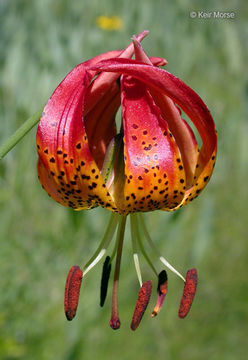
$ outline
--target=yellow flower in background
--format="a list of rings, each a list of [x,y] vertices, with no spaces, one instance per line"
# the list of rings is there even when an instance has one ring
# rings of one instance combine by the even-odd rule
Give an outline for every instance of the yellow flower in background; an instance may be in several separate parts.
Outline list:
[[[113,16],[111,17],[102,15],[96,18],[96,23],[99,28],[107,31],[118,30],[124,29],[123,28],[123,23],[122,19],[118,16]]]

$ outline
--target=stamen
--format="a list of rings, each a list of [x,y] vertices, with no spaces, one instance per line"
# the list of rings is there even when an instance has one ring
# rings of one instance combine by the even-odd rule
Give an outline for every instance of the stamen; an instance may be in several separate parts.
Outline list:
[[[131,324],[131,328],[133,331],[137,329],[148,305],[150,299],[152,288],[152,281],[149,280],[143,284],[139,291],[135,309],[133,315]]]
[[[118,246],[117,251],[116,261],[115,268],[114,279],[112,297],[112,311],[111,318],[109,322],[111,328],[115,330],[119,328],[120,326],[120,321],[118,311],[118,285],[120,270],[121,259],[123,244],[126,220],[126,215],[121,215],[120,218],[117,235]]]
[[[160,272],[158,276],[158,281],[157,294],[158,292],[157,300],[155,306],[151,315],[152,318],[156,316],[157,316],[160,311],[164,301],[165,297],[167,293],[167,289],[168,283],[167,274],[165,270],[164,270]]]
[[[85,275],[99,262],[104,255],[106,251],[106,249],[102,249],[95,259],[92,262],[86,269],[85,271],[84,269],[84,275]]]
[[[169,263],[164,257],[160,256],[160,261],[168,268],[177,275],[185,282],[185,278],[171,265]]]
[[[108,285],[111,269],[110,257],[108,256],[107,256],[103,265],[101,282],[100,301],[100,306],[103,307],[107,295]]]
[[[138,278],[140,284],[140,288],[142,285],[142,279],[140,267],[139,262],[138,255],[139,254],[135,253],[133,255],[135,267]]]
[[[80,290],[83,274],[79,266],[72,266],[68,274],[66,281],[65,289],[64,306],[65,313],[67,320],[71,321],[75,316],[76,314],[78,303],[79,298]]]
[[[131,229],[131,235],[133,251],[133,255],[135,267],[137,275],[140,284],[140,288],[142,285],[142,278],[141,273],[138,256],[137,251],[136,237],[135,226],[136,225],[135,222],[134,218],[131,213],[130,217]]]
[[[168,268],[185,282],[185,278],[171,265],[163,256],[162,257],[156,247],[152,241],[147,229],[143,218],[141,214],[139,214],[140,223],[141,223],[146,239],[150,246],[153,250],[155,254],[159,257],[160,261]]]
[[[189,312],[193,302],[196,291],[197,285],[197,270],[195,268],[188,270],[188,271],[186,275],[186,280],[181,301],[179,310],[178,315],[181,318],[185,318],[185,317],[188,313]]]
[[[139,246],[142,253],[142,254],[146,260],[148,264],[151,268],[152,270],[155,274],[157,277],[157,272],[150,259],[147,253],[144,248],[140,235],[136,214],[131,214],[130,217],[132,220],[133,218],[134,226],[135,235],[138,240]]]
[[[94,254],[86,264],[83,269],[84,269],[84,276],[99,262],[104,255],[111,241],[116,230],[118,219],[119,218],[117,214],[112,213],[110,218],[109,223],[103,238],[100,244]]]

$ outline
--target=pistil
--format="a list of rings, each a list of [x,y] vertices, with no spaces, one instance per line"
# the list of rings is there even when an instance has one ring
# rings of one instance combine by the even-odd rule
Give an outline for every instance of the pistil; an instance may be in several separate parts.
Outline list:
[[[121,258],[122,252],[124,235],[125,229],[126,219],[126,215],[120,215],[120,217],[117,235],[117,239],[118,245],[116,259],[114,278],[113,288],[112,295],[112,311],[111,318],[109,323],[112,329],[115,330],[119,328],[120,326],[120,322],[118,310],[118,287],[120,271]]]

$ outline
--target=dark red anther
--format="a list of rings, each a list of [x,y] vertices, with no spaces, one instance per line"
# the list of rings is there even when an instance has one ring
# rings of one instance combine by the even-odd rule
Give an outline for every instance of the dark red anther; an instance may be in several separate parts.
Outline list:
[[[168,278],[167,274],[165,270],[163,270],[159,273],[158,278],[158,282],[157,291],[160,295],[164,294],[165,296],[167,292],[168,282]]]
[[[145,311],[148,305],[150,299],[152,288],[152,281],[148,281],[142,284],[142,286],[139,291],[135,309],[133,315],[131,324],[131,328],[133,331],[136,330],[139,325]]]
[[[100,306],[103,307],[107,295],[108,285],[111,269],[111,262],[109,265],[110,258],[111,257],[107,256],[103,265],[101,282],[100,299]]]
[[[76,314],[78,303],[79,298],[80,290],[83,274],[79,266],[72,266],[70,270],[67,277],[66,281],[65,290],[64,305],[64,309],[67,320],[71,321],[75,316]]]
[[[162,306],[164,302],[165,297],[167,293],[168,281],[167,274],[165,270],[164,270],[160,272],[158,276],[158,283],[157,292],[158,294],[156,303],[151,315],[151,317],[153,317],[157,316],[160,311]]]
[[[180,318],[184,318],[188,313],[190,309],[196,292],[197,284],[197,270],[195,268],[188,270],[188,271],[186,275],[186,279],[182,296],[179,310],[178,315]]]

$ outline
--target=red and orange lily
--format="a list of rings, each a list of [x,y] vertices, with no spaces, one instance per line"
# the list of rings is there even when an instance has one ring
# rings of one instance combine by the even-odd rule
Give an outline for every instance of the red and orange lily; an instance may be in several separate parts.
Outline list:
[[[119,221],[117,237],[117,251],[114,281],[112,314],[110,325],[114,328],[118,328],[120,324],[117,307],[117,290],[122,246],[126,216],[130,213],[135,264],[141,286],[140,294],[151,292],[151,282],[142,283],[137,254],[137,245],[157,274],[142,244],[140,230],[141,225],[148,242],[154,248],[142,218],[134,213],[156,210],[174,211],[198,196],[209,180],[213,170],[216,155],[217,137],[214,122],[208,109],[199,96],[179,79],[160,67],[166,65],[166,60],[158,57],[148,57],[142,48],[140,42],[149,32],[145,31],[132,39],[132,43],[124,50],[107,52],[76,66],[57,87],[45,107],[37,130],[38,174],[42,186],[51,197],[62,205],[78,210],[89,209],[100,206],[114,212],[101,245],[85,268],[84,275],[94,266],[105,253]],[[202,143],[200,149],[193,132],[188,124],[181,116],[181,110],[187,115],[199,133]],[[155,313],[157,314],[164,300],[164,295],[160,288],[165,289],[165,279],[163,283],[159,282],[157,303]],[[110,271],[112,255],[105,264],[102,283],[104,293]],[[67,280],[66,311],[70,308],[70,285],[74,276],[70,275]],[[186,281],[161,255],[159,260]],[[116,123],[116,115],[120,105],[122,113],[119,129]],[[193,272],[193,289],[196,285],[196,274],[194,268],[189,276],[192,285]],[[145,298],[143,309],[147,306],[146,300],[150,298],[149,294]],[[71,291],[75,301],[75,292]],[[132,330],[138,326],[131,325]],[[137,304],[142,302],[139,297]]]

